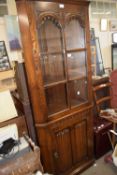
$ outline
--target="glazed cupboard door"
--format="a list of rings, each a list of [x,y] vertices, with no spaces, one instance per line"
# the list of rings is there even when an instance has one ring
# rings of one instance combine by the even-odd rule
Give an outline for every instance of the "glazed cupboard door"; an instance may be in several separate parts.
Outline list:
[[[60,111],[62,111],[68,108],[67,93],[67,84],[65,62],[64,45],[62,29],[59,17],[58,18],[59,14],[58,14],[50,12],[48,13],[40,13],[38,21],[39,21],[38,26],[38,33],[41,53],[40,54],[42,71],[44,84],[45,93],[48,110],[48,115],[51,115]]]
[[[86,34],[85,27],[85,21],[84,16],[79,15],[78,13],[74,14],[66,13],[65,16],[65,37],[66,45],[67,63],[69,88],[70,96],[70,102],[71,108],[87,102],[88,100],[88,86],[87,67],[87,56],[86,43],[86,39],[85,32]]]
[[[75,107],[78,107],[83,104],[87,104],[89,99],[88,93],[89,89],[88,82],[88,67],[87,58],[86,35],[86,20],[84,14],[80,14],[79,12],[73,10],[75,6],[73,8],[68,14],[67,9],[71,9],[70,5],[67,5],[66,10],[61,9],[59,3],[48,3],[44,2],[45,6],[49,5],[47,10],[43,12],[43,8],[41,3],[38,3],[38,7],[36,17],[37,22],[38,40],[40,48],[40,56],[41,66],[43,77],[45,94],[48,111],[48,116],[56,115],[58,113],[65,111],[70,110]],[[54,6],[53,11],[51,10]]]

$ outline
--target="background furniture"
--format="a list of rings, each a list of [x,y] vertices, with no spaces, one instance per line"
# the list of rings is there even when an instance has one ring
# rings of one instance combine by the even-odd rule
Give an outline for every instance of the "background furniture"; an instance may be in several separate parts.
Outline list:
[[[19,113],[19,115],[22,114],[26,115],[25,116],[26,121],[28,129],[29,134],[32,139],[36,144],[37,142],[35,130],[33,116],[33,112],[32,110],[30,98],[29,91],[27,84],[27,78],[26,74],[25,67],[24,63],[21,63],[15,62],[15,77],[17,86],[17,90],[13,91],[12,94],[16,107]]]
[[[3,91],[8,90],[12,91],[16,90],[17,87],[16,86],[15,78],[14,77],[15,73],[14,70],[10,69],[11,70],[8,70],[0,72],[0,91]]]
[[[111,85],[111,104],[112,108],[117,108],[117,70],[113,70],[110,75]]]
[[[62,1],[62,4],[57,1],[50,2],[30,1],[16,1],[19,19],[19,23],[23,45],[23,49],[29,88],[34,115],[34,119],[39,143],[44,167],[44,170],[53,174],[75,174],[86,168],[88,166],[92,164],[93,160],[93,130],[92,113],[91,71],[90,48],[90,40],[88,12],[88,2],[78,1],[70,2],[72,1]]]
[[[101,76],[105,73],[104,68],[102,56],[101,51],[100,45],[99,38],[95,36],[95,33],[94,28],[91,28],[90,32],[90,36],[91,40],[90,39],[91,51],[91,59],[92,65],[91,63],[92,71],[92,76]]]
[[[43,172],[43,168],[40,161],[40,152],[39,147],[36,147],[29,137],[27,140],[29,142],[29,146],[31,144],[32,149],[29,149],[29,147],[27,152],[27,150],[25,151],[22,150],[23,154],[23,156],[20,150],[16,154],[15,156],[11,155],[11,158],[6,158],[6,163],[4,159],[3,163],[1,160],[0,167],[0,174],[3,175],[22,175],[27,175],[31,174],[36,171],[39,170],[42,172]],[[0,123],[0,127],[3,127],[12,124],[16,123],[16,124],[18,128],[19,137],[24,137],[24,131],[26,135],[27,133],[27,128],[25,118],[24,116],[19,116],[15,118],[7,121],[5,122]],[[18,155],[19,153],[19,157]]]
[[[99,101],[103,103],[102,107],[103,109],[107,108],[108,104],[103,101],[104,97],[105,97],[110,100],[110,97],[108,97],[110,93],[108,90],[108,85],[110,85],[109,81],[109,77],[103,77],[98,79],[93,79],[93,86],[94,100],[94,106],[93,110],[94,118],[94,128],[93,126],[94,132],[94,149],[95,157],[98,158],[105,154],[107,152],[112,148],[111,145],[108,135],[109,134],[107,134],[110,129],[112,129],[112,123],[108,121],[107,120],[100,117]],[[102,85],[107,84],[107,88],[105,85],[105,87]],[[98,100],[102,98],[102,101],[100,100],[101,101]],[[100,87],[100,91],[99,89]],[[98,94],[97,92],[98,90]]]
[[[111,150],[112,146],[111,148],[111,144],[109,140],[108,133],[107,133],[111,128],[112,130],[112,123],[111,123],[104,119],[98,118],[100,117],[95,117],[94,120],[94,152],[95,156],[97,159],[104,155],[106,153],[110,150]]]
[[[23,136],[24,131],[26,133],[28,133],[25,119],[24,115],[20,116],[19,116],[4,122],[0,123],[0,127],[2,127],[12,124],[16,123],[16,124],[18,128],[19,137]]]
[[[111,82],[106,82],[108,83],[104,83],[93,88],[94,96],[95,101],[97,109],[99,116],[107,120],[108,121],[112,122],[113,126],[113,130],[116,131],[117,117],[116,110],[115,112],[114,107],[112,110],[111,105],[111,92],[110,94],[111,88]],[[109,135],[109,131],[108,133],[112,147],[113,149],[115,145],[115,137],[114,135],[111,139],[110,133]],[[101,90],[103,90],[103,93],[100,93]]]
[[[3,71],[11,69],[11,65],[10,64],[9,59],[6,48],[5,43],[5,41],[0,41],[0,71]]]
[[[113,70],[117,69],[117,44],[112,44],[111,46],[111,50],[112,64],[112,68]]]
[[[96,106],[98,113],[99,117],[101,113],[101,110],[105,110],[106,108],[110,108],[110,101],[111,99],[110,92],[109,92],[111,87],[111,83],[109,82],[105,83],[103,83],[94,87],[93,88],[94,98]]]

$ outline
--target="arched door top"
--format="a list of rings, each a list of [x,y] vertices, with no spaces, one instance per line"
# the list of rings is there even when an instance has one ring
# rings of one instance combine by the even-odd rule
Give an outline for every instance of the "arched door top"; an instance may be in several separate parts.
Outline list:
[[[68,24],[73,20],[78,20],[81,27],[84,28],[85,26],[85,21],[84,16],[82,16],[79,14],[67,14],[65,21],[66,21],[66,24]]]
[[[58,18],[57,14],[53,13],[42,13],[41,15],[40,13],[38,20],[39,18],[39,27],[45,23],[46,21],[50,21],[56,26],[59,28],[62,28],[59,17]]]

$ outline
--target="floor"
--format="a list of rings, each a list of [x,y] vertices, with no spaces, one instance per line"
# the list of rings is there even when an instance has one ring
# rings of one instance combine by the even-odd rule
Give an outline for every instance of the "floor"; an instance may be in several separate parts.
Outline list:
[[[79,175],[117,175],[117,168],[114,164],[113,166],[113,163],[107,163],[104,161],[104,157],[99,158],[101,159],[96,160],[96,162],[92,165],[94,166],[92,166],[82,173]],[[107,155],[109,154],[111,153],[107,153]]]

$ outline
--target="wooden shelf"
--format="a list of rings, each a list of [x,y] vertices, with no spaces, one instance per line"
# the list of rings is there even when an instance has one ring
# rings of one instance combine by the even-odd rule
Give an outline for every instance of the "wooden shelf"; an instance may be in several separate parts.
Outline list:
[[[61,80],[61,81],[50,83],[49,83],[43,86],[46,88],[47,88],[59,85],[59,84],[63,84],[67,82],[67,80]]]
[[[15,90],[17,88],[16,85],[14,78],[14,71],[13,70],[10,70],[6,71],[0,72],[0,91],[10,90],[11,91]]]
[[[52,52],[47,52],[49,51],[45,52],[41,52],[41,56],[48,55],[56,55],[63,54],[63,50],[59,51],[55,51],[55,50]]]
[[[6,70],[8,71],[4,71],[0,72],[0,80],[2,80],[14,77],[14,71],[12,70]]]
[[[11,91],[16,90],[17,86],[16,87],[16,83],[12,83],[11,85],[5,85],[1,87],[0,88],[0,93],[1,91],[10,90]]]
[[[84,76],[78,76],[80,77],[76,76],[78,77],[69,78],[69,81],[72,81],[85,79],[88,77]]]
[[[67,50],[68,53],[73,52],[77,52],[86,51],[86,48],[80,48],[76,49],[71,49]]]

